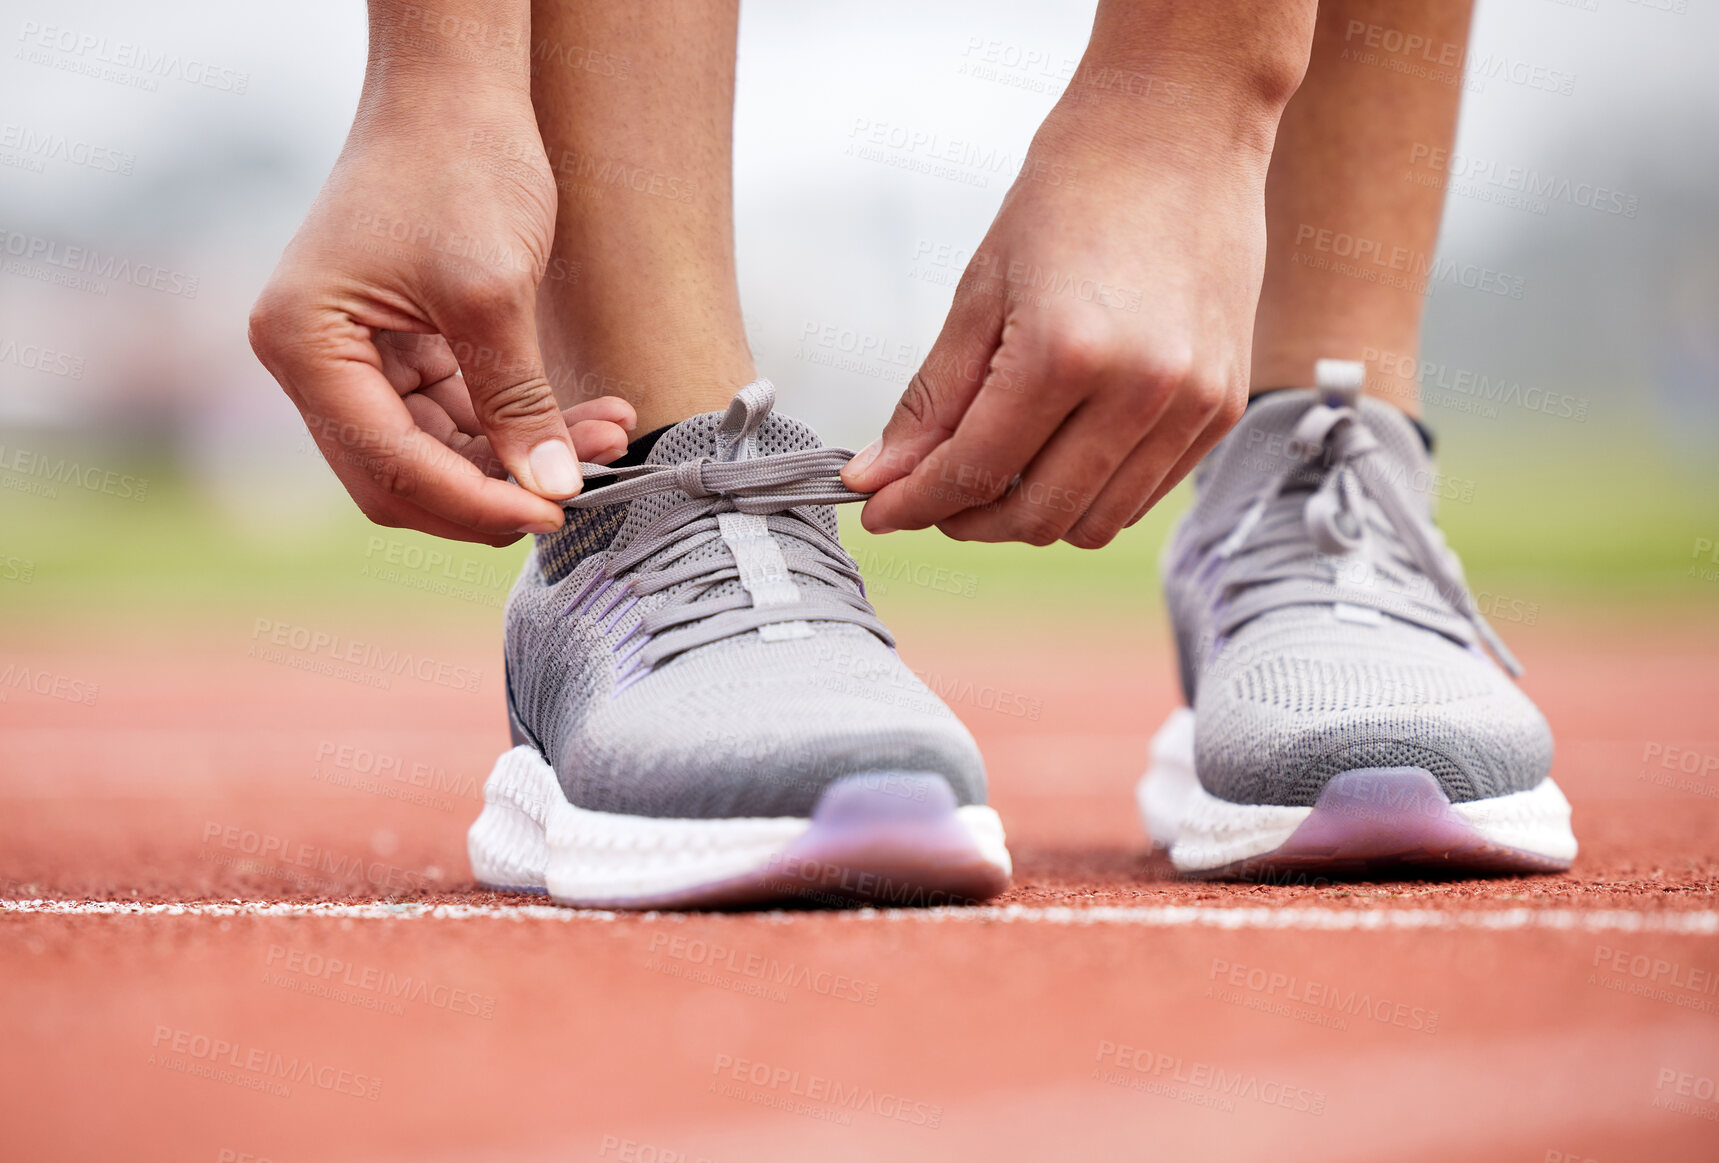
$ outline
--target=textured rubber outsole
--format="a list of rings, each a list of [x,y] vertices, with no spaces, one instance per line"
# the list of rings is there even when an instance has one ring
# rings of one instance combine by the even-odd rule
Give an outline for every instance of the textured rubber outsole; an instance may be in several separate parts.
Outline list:
[[[533,747],[519,746],[500,756],[485,786],[485,807],[468,833],[468,851],[476,880],[494,889],[547,894],[559,904],[609,908],[703,908],[776,903],[810,905],[866,903],[889,906],[951,905],[983,901],[1006,889],[1012,867],[1000,820],[989,806],[958,806],[947,780],[931,773],[879,772],[846,776],[826,789],[810,817],[695,819],[633,816],[582,809],[568,802],[551,767]]]
[[[1454,805],[1432,773],[1413,767],[1355,769],[1333,777],[1313,806],[1249,805],[1222,800],[1207,793],[1195,773],[1193,713],[1183,707],[1172,714],[1153,741],[1151,766],[1136,792],[1147,829],[1181,873],[1205,878],[1248,879],[1315,872],[1338,876],[1389,876],[1407,873],[1457,875],[1553,872],[1568,869],[1576,854],[1569,802],[1549,777],[1530,790]]]

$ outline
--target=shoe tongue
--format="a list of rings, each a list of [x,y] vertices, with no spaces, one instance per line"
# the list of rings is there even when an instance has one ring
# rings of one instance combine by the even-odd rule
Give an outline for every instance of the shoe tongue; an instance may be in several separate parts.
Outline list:
[[[822,442],[810,427],[799,421],[776,412],[770,405],[755,410],[739,423],[731,424],[744,396],[758,385],[768,385],[768,381],[760,380],[744,389],[727,411],[703,413],[680,422],[659,437],[645,459],[647,465],[672,465],[706,457],[714,459],[750,459],[759,456],[822,447]],[[675,493],[675,500],[684,499],[685,494]]]
[[[740,460],[822,447],[822,442],[807,424],[774,411],[774,386],[762,378],[742,388],[726,411],[703,413],[680,422],[659,437],[645,459],[647,465],[674,465],[702,458]],[[686,493],[677,490],[643,496],[631,502],[628,513],[611,545],[622,549],[641,530],[671,508],[690,499]],[[833,537],[838,529],[833,511],[828,505],[804,510]]]
[[[1242,418],[1198,468],[1194,479],[1201,504],[1217,510],[1250,503],[1267,478],[1281,472],[1293,462],[1299,450],[1292,446],[1292,433],[1304,413],[1322,401],[1321,393],[1314,389],[1281,389],[1264,394],[1250,403]],[[1412,421],[1399,409],[1371,397],[1359,398],[1360,420],[1380,444],[1392,468],[1389,475],[1416,495],[1425,498],[1430,513],[1436,488],[1435,472],[1426,447]],[[1317,462],[1305,471],[1309,482],[1314,481],[1322,472]]]

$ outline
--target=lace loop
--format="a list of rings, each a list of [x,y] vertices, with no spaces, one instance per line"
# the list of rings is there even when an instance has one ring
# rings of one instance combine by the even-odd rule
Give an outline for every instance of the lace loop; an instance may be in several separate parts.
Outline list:
[[[1457,638],[1483,642],[1511,675],[1520,676],[1522,667],[1478,609],[1455,558],[1424,514],[1416,514],[1406,487],[1392,475],[1393,465],[1354,405],[1321,403],[1308,409],[1293,428],[1288,450],[1290,462],[1264,485],[1214,552],[1228,597],[1223,632],[1280,605],[1335,601],[1369,606]],[[1309,471],[1321,471],[1320,481],[1297,509],[1286,489]],[[1307,543],[1327,558],[1361,557],[1359,570],[1308,560]]]
[[[692,497],[700,498],[712,495],[703,480],[704,467],[711,462],[710,458],[701,458],[685,462],[675,467],[676,488]]]

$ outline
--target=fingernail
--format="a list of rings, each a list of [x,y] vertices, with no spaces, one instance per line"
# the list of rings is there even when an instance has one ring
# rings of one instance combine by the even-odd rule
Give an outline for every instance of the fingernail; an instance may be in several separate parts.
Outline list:
[[[542,493],[550,497],[561,498],[570,497],[578,491],[581,481],[578,467],[567,445],[560,440],[548,440],[531,449],[528,462],[535,482]]]
[[[862,474],[876,460],[882,448],[882,439],[880,436],[854,456],[847,466],[853,473]]]
[[[900,531],[893,527],[881,526],[868,531],[876,535],[885,535],[894,533]]]
[[[520,532],[528,534],[548,534],[558,531],[560,526],[547,522],[523,524],[519,529]]]

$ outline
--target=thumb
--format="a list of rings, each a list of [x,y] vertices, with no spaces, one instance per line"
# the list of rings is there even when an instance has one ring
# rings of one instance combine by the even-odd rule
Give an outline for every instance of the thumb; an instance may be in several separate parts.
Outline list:
[[[964,302],[958,300],[924,363],[913,376],[880,436],[852,459],[842,470],[843,483],[856,492],[874,493],[894,481],[909,475],[932,451],[951,437],[990,373],[991,359],[1001,341],[1001,317],[984,296],[967,295]]]
[[[478,423],[489,439],[494,454],[524,489],[554,501],[574,497],[583,486],[574,445],[545,370],[538,346],[534,316],[528,300],[479,318],[477,326],[468,326],[446,335],[462,371]]]

